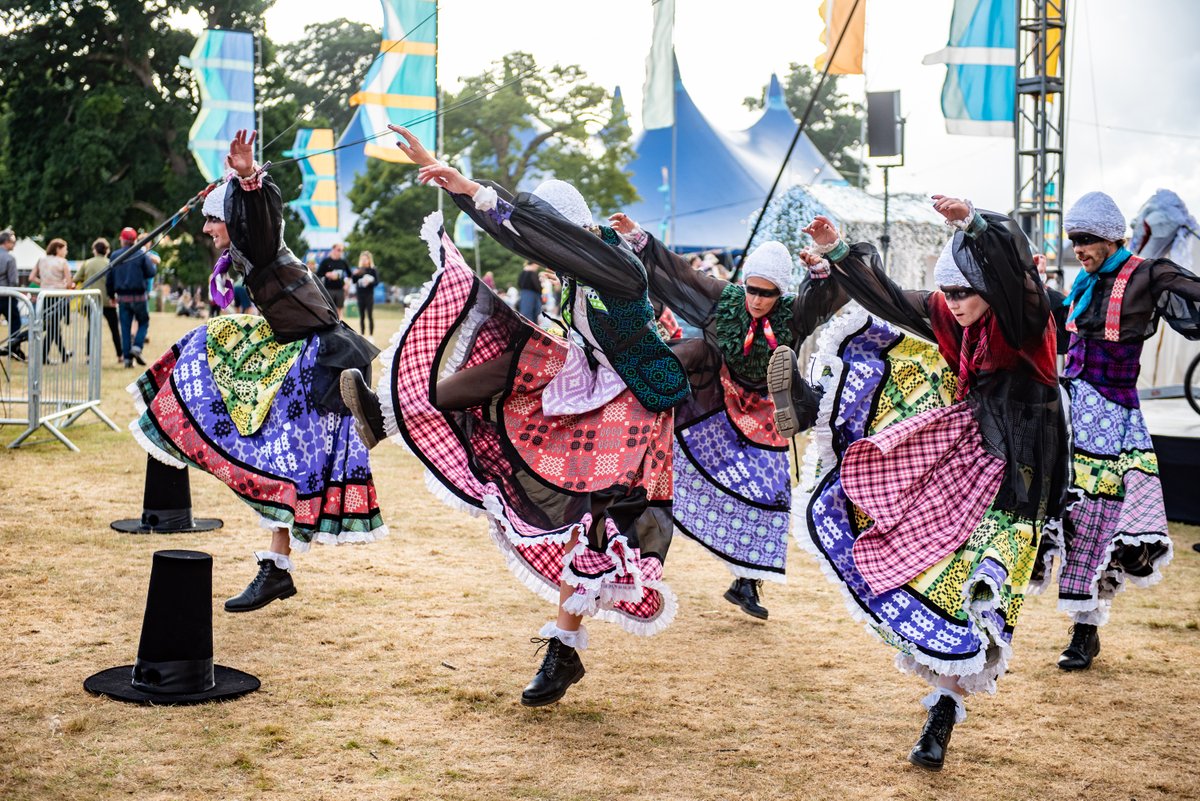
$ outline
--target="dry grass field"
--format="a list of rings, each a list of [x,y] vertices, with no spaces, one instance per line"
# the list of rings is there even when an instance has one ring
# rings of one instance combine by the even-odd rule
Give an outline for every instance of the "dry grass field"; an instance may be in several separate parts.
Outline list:
[[[487,536],[485,522],[445,509],[426,492],[416,460],[388,443],[375,450],[374,471],[391,537],[372,545],[314,549],[298,558],[298,596],[250,614],[226,615],[219,603],[240,591],[255,571],[250,552],[268,543],[251,512],[210,476],[192,474],[194,512],[225,519],[225,529],[198,535],[132,536],[110,531],[108,521],[140,514],[145,456],[129,434],[90,424],[69,430],[83,452],[75,455],[50,440],[0,456],[0,800],[19,801],[62,799],[640,799],[1175,799],[1200,797],[1196,746],[1200,725],[1200,557],[1190,548],[1200,529],[1173,525],[1178,551],[1163,584],[1121,595],[1093,670],[1068,676],[1054,666],[1068,627],[1049,596],[1030,600],[1018,631],[1014,663],[997,696],[973,699],[968,721],[956,729],[944,772],[921,773],[903,760],[923,721],[921,682],[894,671],[890,651],[855,624],[810,558],[793,548],[788,585],[766,589],[769,623],[755,622],[720,598],[729,578],[722,567],[690,542],[675,542],[666,576],[681,600],[677,622],[659,637],[641,640],[607,624],[593,623],[586,678],[555,706],[531,711],[518,705],[520,690],[537,667],[530,638],[553,611],[513,580]],[[233,702],[190,707],[140,707],[89,696],[80,684],[88,674],[135,658],[153,550],[193,548],[213,554],[216,661],[259,675],[262,691]],[[134,412],[123,387],[135,376],[109,360],[104,370],[105,410],[124,427]],[[195,322],[156,314],[147,351],[157,353]],[[399,323],[391,316],[375,339],[383,344]],[[5,444],[17,433],[0,428]]]

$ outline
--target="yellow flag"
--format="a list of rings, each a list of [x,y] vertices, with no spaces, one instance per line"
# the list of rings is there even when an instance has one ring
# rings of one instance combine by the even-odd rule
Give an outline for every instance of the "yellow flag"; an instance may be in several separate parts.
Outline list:
[[[855,0],[821,0],[820,12],[825,24],[820,40],[826,47],[825,52],[817,56],[814,65],[817,70],[823,70],[830,58],[839,37],[843,36],[829,70],[829,74],[863,74],[863,60],[865,33],[865,12],[866,0],[859,0],[855,8]],[[840,34],[845,27],[845,35]]]

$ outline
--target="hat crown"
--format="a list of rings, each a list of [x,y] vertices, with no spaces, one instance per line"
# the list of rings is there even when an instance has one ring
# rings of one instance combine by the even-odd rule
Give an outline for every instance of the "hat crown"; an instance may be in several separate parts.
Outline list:
[[[154,553],[141,636],[134,671],[134,687],[153,692],[188,693],[203,692],[213,687],[212,585],[212,556],[203,552],[184,550],[163,550]]]
[[[765,242],[749,254],[743,266],[743,275],[747,280],[752,277],[759,277],[772,283],[782,292],[787,292],[792,283],[794,263],[786,246],[779,242],[774,240]]]
[[[571,222],[582,227],[593,225],[592,212],[582,195],[572,184],[558,179],[550,179],[541,184],[531,193],[549,204],[565,218]]]

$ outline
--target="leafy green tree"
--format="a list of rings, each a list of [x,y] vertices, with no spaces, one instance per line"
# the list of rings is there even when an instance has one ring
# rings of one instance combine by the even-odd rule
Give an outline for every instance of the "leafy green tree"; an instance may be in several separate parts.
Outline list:
[[[339,18],[331,22],[308,25],[302,40],[279,47],[275,62],[270,69],[271,79],[265,98],[267,105],[291,101],[294,105],[297,117],[305,117],[305,127],[330,127],[340,133],[349,122],[355,110],[348,102],[351,95],[359,89],[368,67],[379,53],[380,37],[379,30],[369,25]]]
[[[622,109],[618,120],[613,120],[612,95],[602,87],[588,82],[585,72],[578,66],[556,66],[542,70],[529,53],[513,52],[482,73],[462,79],[462,89],[444,97],[444,151],[452,157],[469,152],[475,175],[496,181],[513,191],[537,179],[555,177],[574,183],[599,213],[611,213],[638,198],[624,167],[632,158],[631,134]]]
[[[847,180],[854,184],[858,183],[862,161],[858,158],[862,145],[862,122],[865,111],[862,103],[850,100],[838,90],[838,76],[831,75],[827,77],[810,118],[806,132],[818,149]],[[793,115],[799,120],[812,97],[820,76],[811,66],[792,62],[782,82],[786,102]],[[743,102],[747,108],[758,109],[763,107],[765,99],[765,86],[763,94],[757,97],[748,97]]]

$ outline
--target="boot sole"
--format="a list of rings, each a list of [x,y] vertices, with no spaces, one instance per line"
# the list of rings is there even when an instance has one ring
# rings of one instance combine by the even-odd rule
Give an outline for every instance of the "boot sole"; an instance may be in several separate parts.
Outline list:
[[[368,450],[372,449],[378,444],[378,440],[370,429],[370,425],[363,425],[367,415],[360,401],[354,376],[347,371],[339,376],[339,388],[342,399],[353,415],[355,429]]]
[[[943,763],[930,763],[919,759],[910,753],[907,760],[913,765],[922,769],[933,772],[941,771],[943,767]]]
[[[792,386],[793,376],[792,369],[795,362],[795,356],[780,348],[773,352],[768,364],[767,373],[767,382],[774,408],[774,419],[777,430],[782,438],[791,440],[798,432],[799,426],[798,421],[792,411]]]
[[[761,613],[754,612],[746,608],[737,597],[727,590],[723,596],[727,601],[741,609],[746,614],[759,620],[768,620],[769,612],[765,611]]]
[[[274,601],[287,599],[296,595],[297,591],[294,587],[284,593],[271,598],[253,606],[235,608],[231,608],[225,604],[225,611],[231,613],[237,613],[253,611],[260,609],[268,605]]]
[[[535,700],[527,700],[523,695],[520,701],[522,706],[533,708],[549,705],[560,700],[572,686],[580,681],[584,676],[586,672],[582,668],[578,675],[571,680],[561,691],[552,696]]]

